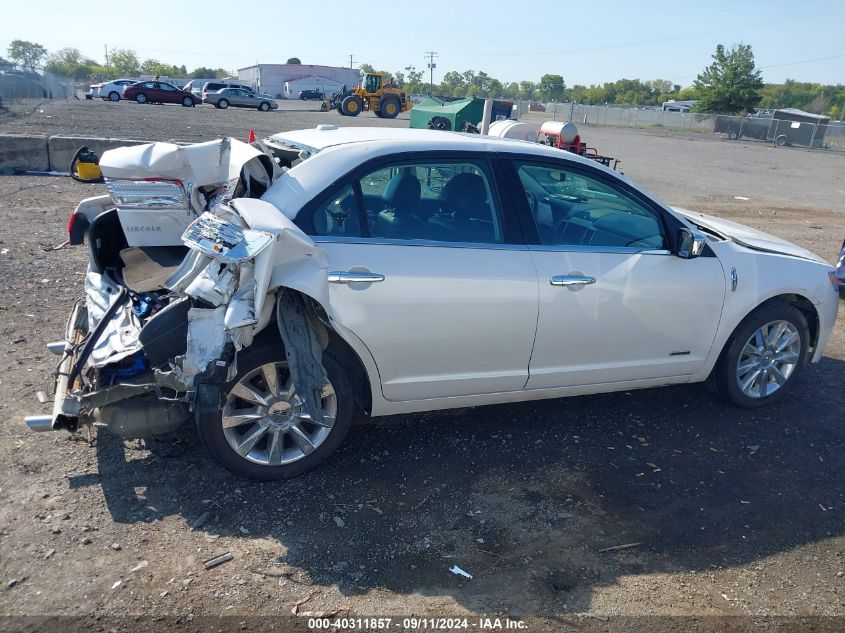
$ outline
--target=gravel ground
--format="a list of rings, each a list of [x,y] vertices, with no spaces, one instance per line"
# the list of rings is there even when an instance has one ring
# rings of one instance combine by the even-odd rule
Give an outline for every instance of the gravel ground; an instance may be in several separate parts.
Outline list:
[[[35,399],[36,390],[51,391],[53,363],[43,344],[60,336],[72,302],[81,296],[86,257],[84,249],[44,250],[64,240],[67,217],[76,201],[101,189],[59,177],[0,177],[0,469],[0,615],[76,615],[101,628],[110,617],[130,614],[196,616],[290,615],[297,602],[299,613],[458,615],[497,614],[525,617],[540,630],[565,623],[602,623],[605,616],[695,615],[697,623],[720,622],[711,616],[845,616],[845,465],[842,386],[845,375],[845,319],[840,318],[825,355],[777,405],[758,411],[739,410],[717,401],[695,385],[361,421],[336,456],[314,472],[291,482],[263,484],[238,480],[208,461],[190,428],[169,442],[148,446],[111,438],[28,433],[22,416],[48,410]],[[625,171],[673,204],[712,212],[780,235],[832,259],[845,233],[841,206],[843,156],[719,140],[709,135],[674,135],[631,130],[587,129],[584,136],[604,153],[622,157]],[[317,102],[289,104],[275,113],[86,102],[47,104],[42,112],[0,120],[0,130],[199,140],[255,129],[258,134],[347,118],[312,112]],[[208,571],[202,562],[228,551],[234,559]],[[471,581],[448,572],[454,564],[474,575]],[[364,115],[350,122],[373,124],[377,119]]]

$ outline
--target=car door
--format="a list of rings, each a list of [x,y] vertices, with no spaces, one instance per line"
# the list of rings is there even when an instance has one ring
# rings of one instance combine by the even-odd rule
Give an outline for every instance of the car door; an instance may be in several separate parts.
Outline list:
[[[512,182],[522,189],[520,199],[536,243],[530,247],[539,278],[539,318],[527,389],[535,389],[654,379],[690,375],[702,367],[710,352],[723,307],[726,273],[710,249],[696,259],[683,259],[673,255],[671,245],[681,222],[621,180],[597,169],[562,160],[551,161],[513,160]]]
[[[529,250],[521,242],[512,213],[503,206],[494,177],[493,164],[483,155],[447,157],[426,154],[397,162],[372,164],[336,187],[297,216],[297,223],[327,250],[330,263],[329,280],[332,313],[339,324],[352,331],[367,347],[377,363],[383,396],[394,402],[515,391],[524,389],[537,318],[537,279]]]
[[[252,98],[247,92],[241,89],[234,89],[234,104],[243,107],[249,107],[253,106]]]
[[[160,97],[158,100],[164,103],[181,103],[182,96],[180,91],[174,86],[170,84],[159,81],[158,86]]]

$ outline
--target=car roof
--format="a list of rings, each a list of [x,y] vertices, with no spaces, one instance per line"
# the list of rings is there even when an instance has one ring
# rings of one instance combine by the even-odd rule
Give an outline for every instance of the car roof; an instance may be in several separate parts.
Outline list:
[[[261,198],[273,204],[288,217],[293,218],[306,201],[332,184],[342,175],[371,159],[394,155],[401,156],[411,152],[469,152],[522,154],[538,158],[547,158],[589,166],[596,170],[606,172],[626,182],[634,188],[645,193],[641,188],[624,176],[594,161],[564,150],[532,142],[472,134],[420,129],[377,127],[340,127],[324,124],[311,129],[277,133],[264,140],[272,146],[289,145],[300,150],[306,150],[313,155],[285,172]]]
[[[277,133],[268,138],[280,144],[290,144],[318,152],[331,147],[353,144],[392,144],[399,141],[405,144],[405,151],[456,150],[469,150],[538,153],[560,158],[562,150],[531,142],[459,132],[422,129],[383,127],[339,127],[332,124],[322,124],[314,128]],[[575,154],[567,152],[563,157],[579,159]],[[588,159],[581,159],[588,164],[596,164]]]

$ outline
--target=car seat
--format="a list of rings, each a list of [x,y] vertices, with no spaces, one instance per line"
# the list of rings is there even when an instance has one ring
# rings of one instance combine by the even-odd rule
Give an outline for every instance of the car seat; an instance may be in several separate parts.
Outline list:
[[[408,239],[426,239],[428,232],[428,225],[416,215],[420,206],[421,184],[415,176],[409,173],[400,173],[393,176],[386,187],[384,194],[384,210],[379,213],[376,225],[378,236],[389,238]]]
[[[487,188],[483,178],[477,174],[465,172],[455,175],[444,187],[441,193],[441,212],[430,219],[428,223],[437,239],[456,242],[480,242],[487,243],[496,242],[492,221],[492,215],[488,200]]]

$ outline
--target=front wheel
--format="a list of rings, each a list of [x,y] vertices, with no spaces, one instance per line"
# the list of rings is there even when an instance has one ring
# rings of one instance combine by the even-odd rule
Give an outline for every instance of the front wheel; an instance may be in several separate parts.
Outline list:
[[[191,97],[185,96],[182,100],[182,106],[185,107],[191,107],[195,106],[194,101]]]
[[[710,380],[721,394],[736,405],[747,408],[754,408],[766,405],[779,399],[804,365],[809,339],[809,330],[806,319],[802,312],[792,305],[782,302],[772,302],[759,307],[743,320],[734,332],[713,372]]]
[[[258,110],[262,112],[266,112],[270,110],[270,104],[266,102],[263,102],[259,105]]]
[[[357,116],[363,108],[363,102],[361,98],[356,95],[350,95],[345,97],[341,103],[340,109],[341,113],[347,116]]]
[[[234,380],[224,386],[224,404],[221,411],[200,417],[197,421],[199,434],[212,457],[227,469],[238,476],[258,480],[276,480],[294,477],[310,470],[323,461],[340,446],[350,427],[354,410],[354,397],[350,381],[341,365],[327,352],[323,354],[323,364],[327,373],[327,380],[321,391],[321,414],[318,420],[312,419],[294,386],[281,342],[243,351],[238,358],[239,371]]]
[[[147,103],[147,96],[143,93],[138,93],[135,98],[136,102],[140,104],[144,104]]]

